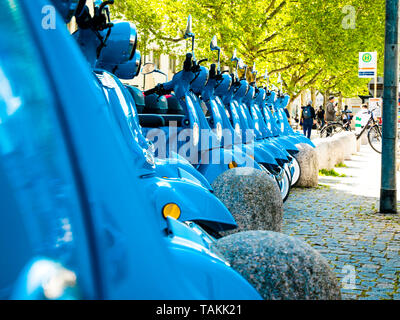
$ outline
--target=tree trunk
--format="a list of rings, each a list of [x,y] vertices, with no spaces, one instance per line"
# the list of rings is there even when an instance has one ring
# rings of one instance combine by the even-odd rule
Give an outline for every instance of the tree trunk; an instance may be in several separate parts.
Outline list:
[[[306,100],[305,102],[306,98],[306,94],[305,91],[301,91],[301,106],[305,106],[306,104]]]
[[[343,108],[343,96],[341,92],[339,94],[338,106],[338,110],[340,110],[340,112]]]
[[[315,88],[311,88],[311,95],[312,105],[315,110],[316,106],[316,100],[317,96],[316,94],[316,90]]]
[[[329,96],[329,92],[328,90],[324,92],[324,103],[323,108],[326,112],[326,106],[328,102]]]

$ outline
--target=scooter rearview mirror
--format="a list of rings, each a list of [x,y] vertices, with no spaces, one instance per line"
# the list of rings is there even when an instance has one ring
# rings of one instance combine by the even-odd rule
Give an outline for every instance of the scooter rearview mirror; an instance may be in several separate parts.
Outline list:
[[[242,70],[243,69],[246,67],[245,64],[244,64],[242,59],[239,59],[238,62],[238,68]]]
[[[142,68],[141,74],[146,75],[154,72],[156,68],[155,67],[154,63],[145,63]]]
[[[256,87],[257,77],[258,71],[256,69],[256,65],[254,61],[251,73],[254,75],[254,84]]]
[[[268,69],[265,70],[264,79],[267,80],[267,84],[266,87],[268,92],[269,90],[269,76]]]
[[[237,55],[237,51],[235,47],[231,60],[232,61],[238,61]]]
[[[217,38],[215,34],[212,39],[210,44],[210,48],[212,51],[219,50],[221,49],[218,47]]]
[[[218,65],[217,70],[219,74],[220,72],[220,51],[221,51],[220,47],[218,47],[217,39],[216,35],[214,35],[211,41],[210,45],[210,49],[213,51],[217,50],[218,52]]]
[[[269,80],[269,74],[267,68],[265,71],[264,78],[265,80]]]
[[[192,17],[190,14],[188,17],[186,29],[185,33],[184,38],[185,39],[191,38],[192,40],[192,53],[193,59],[195,62],[194,48],[195,36],[192,30]]]
[[[185,33],[184,38],[187,39],[194,36],[193,32],[192,31],[192,18],[190,14],[188,17],[186,29]]]

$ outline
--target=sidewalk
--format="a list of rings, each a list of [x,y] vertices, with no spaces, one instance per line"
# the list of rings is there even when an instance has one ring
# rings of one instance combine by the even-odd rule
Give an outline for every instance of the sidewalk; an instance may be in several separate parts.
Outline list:
[[[315,189],[294,189],[285,204],[283,232],[300,238],[306,241],[325,256],[343,286],[342,291],[343,299],[400,299],[400,216],[386,216],[378,214],[380,186],[380,156],[367,145],[362,147],[361,152],[349,161],[345,161],[346,168],[335,168],[336,172],[347,175],[341,178],[327,177],[320,177],[320,186]]]

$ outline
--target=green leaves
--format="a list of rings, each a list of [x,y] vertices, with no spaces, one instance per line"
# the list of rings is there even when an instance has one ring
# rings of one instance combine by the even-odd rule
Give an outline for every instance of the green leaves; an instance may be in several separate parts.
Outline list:
[[[233,50],[237,48],[238,55],[248,65],[256,64],[261,82],[265,67],[269,70],[272,82],[276,82],[278,73],[282,73],[285,90],[295,98],[303,91],[312,87],[322,92],[340,92],[345,96],[353,96],[359,93],[365,93],[368,79],[358,79],[358,51],[377,51],[379,59],[379,72],[383,71],[385,0],[370,1],[366,0],[299,0],[295,1],[279,0],[146,0],[126,0],[116,2],[112,9],[114,17],[128,19],[137,25],[139,36],[139,48],[146,54],[150,45],[155,46],[162,52],[183,55],[186,49],[183,37],[187,17],[190,13],[193,18],[193,29],[196,35],[196,57],[201,58],[208,58],[210,62],[216,61],[216,54],[210,51],[209,46],[212,36],[217,35],[219,45],[222,49],[221,56],[222,65],[231,66],[230,60]]]

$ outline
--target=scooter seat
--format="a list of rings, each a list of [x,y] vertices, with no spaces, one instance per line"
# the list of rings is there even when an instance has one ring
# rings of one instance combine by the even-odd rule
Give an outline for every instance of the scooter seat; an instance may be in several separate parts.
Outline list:
[[[147,128],[156,128],[163,127],[165,126],[165,122],[162,116],[161,115],[153,114],[139,114],[139,122],[142,127]]]
[[[145,96],[145,107],[143,113],[148,114],[166,114],[168,109],[168,105],[165,96],[159,96],[156,94],[150,94],[152,95]]]
[[[169,114],[176,115],[185,115],[185,113],[177,98],[173,95],[168,95],[166,96],[168,104],[168,109],[167,113]]]
[[[168,126],[177,127],[182,127],[183,120],[185,119],[185,115],[176,115],[156,114],[139,114],[139,121],[141,126],[145,128],[156,128]]]

